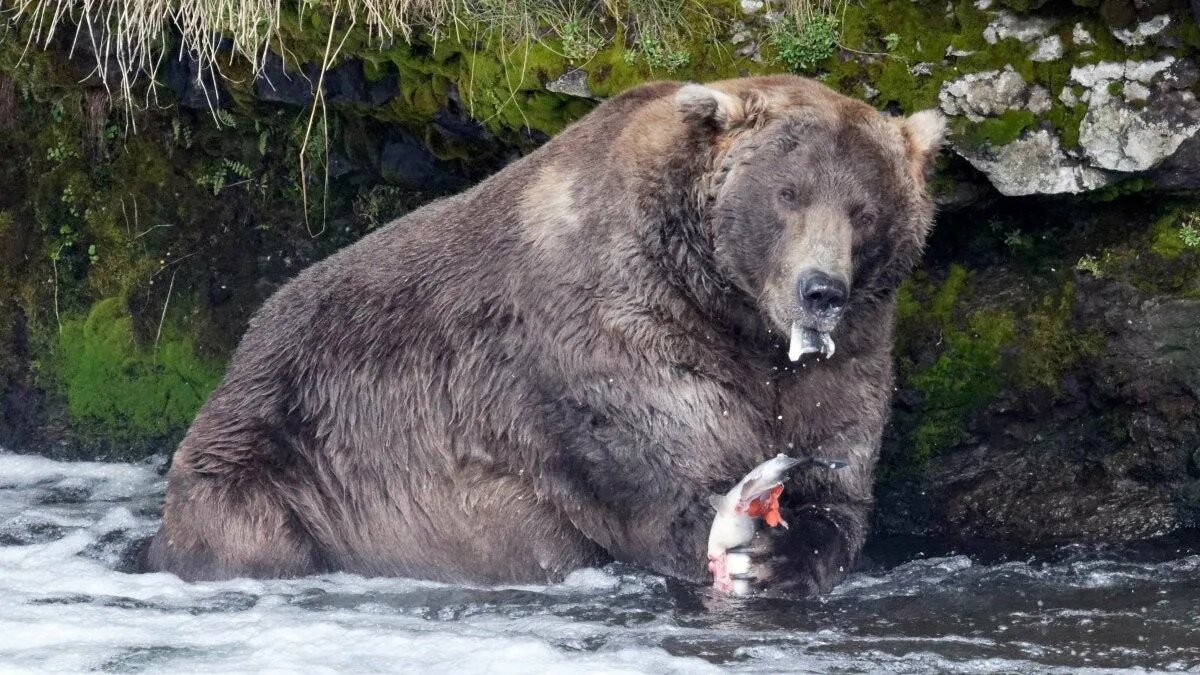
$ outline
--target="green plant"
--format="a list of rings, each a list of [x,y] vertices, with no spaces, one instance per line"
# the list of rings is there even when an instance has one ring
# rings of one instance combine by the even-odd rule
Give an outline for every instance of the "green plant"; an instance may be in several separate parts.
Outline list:
[[[1032,236],[1023,233],[1017,229],[1011,229],[1005,234],[1004,241],[1005,245],[1015,251],[1028,249],[1033,246],[1033,240]]]
[[[68,184],[63,189],[60,200],[67,208],[70,214],[77,218],[80,216],[79,203],[72,186]],[[66,224],[62,227],[69,227]]]
[[[237,127],[237,121],[233,114],[226,110],[221,108],[215,108],[213,113],[217,121],[220,126],[233,127]]]
[[[1098,278],[1102,278],[1104,275],[1099,260],[1093,255],[1087,254],[1080,258],[1075,267],[1076,270],[1087,272]]]
[[[186,149],[190,149],[192,145],[192,131],[190,126],[183,126],[177,117],[172,120],[172,141],[174,145],[182,145]]]
[[[1179,228],[1179,235],[1181,240],[1185,247],[1195,250],[1200,250],[1200,214],[1194,213],[1188,215],[1186,220]]]
[[[377,185],[357,197],[354,204],[354,210],[369,231],[377,228],[402,214],[405,210],[403,204],[405,195],[399,187],[386,185]]]
[[[1163,259],[1171,260],[1188,251],[1200,251],[1200,211],[1183,211],[1172,209],[1154,223],[1152,233],[1151,250]]]
[[[214,196],[218,195],[225,188],[229,185],[228,178],[231,173],[238,179],[244,182],[249,180],[253,174],[253,170],[243,162],[222,158],[208,169],[194,177],[195,182],[198,186],[205,187],[211,190]]]
[[[570,61],[586,61],[596,54],[602,45],[602,41],[590,26],[578,18],[566,21],[559,30],[562,44],[562,55]]]
[[[689,52],[674,47],[662,38],[652,35],[642,35],[637,42],[638,50],[651,69],[657,69],[669,71],[673,71],[686,66],[690,63],[691,57]]]
[[[810,70],[833,55],[839,40],[838,22],[835,16],[819,12],[814,12],[800,19],[791,15],[776,23],[772,30],[770,39],[776,51],[776,59],[792,70],[797,72]]]
[[[889,33],[882,38],[886,48],[889,51],[895,51],[901,43],[901,37],[895,33]]]
[[[79,156],[74,146],[70,144],[66,138],[55,131],[55,139],[52,145],[48,147],[46,155],[48,160],[52,162],[59,163]]]

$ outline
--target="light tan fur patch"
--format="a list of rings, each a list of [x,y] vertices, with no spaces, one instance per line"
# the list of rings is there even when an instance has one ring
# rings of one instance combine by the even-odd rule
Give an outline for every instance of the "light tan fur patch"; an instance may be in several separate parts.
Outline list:
[[[577,176],[570,170],[550,165],[541,169],[536,179],[524,190],[519,203],[519,215],[523,224],[522,233],[526,242],[540,248],[557,249],[568,244],[580,226],[573,195]]]

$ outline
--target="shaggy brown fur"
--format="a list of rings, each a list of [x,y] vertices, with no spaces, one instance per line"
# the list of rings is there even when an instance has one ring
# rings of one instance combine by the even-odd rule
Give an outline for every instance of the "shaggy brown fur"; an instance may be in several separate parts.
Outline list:
[[[197,416],[170,469],[164,524],[150,546],[148,566],[190,579],[293,576],[332,570],[474,582],[551,581],[576,568],[615,559],[688,580],[704,581],[710,493],[725,491],[753,465],[781,451],[848,459],[850,468],[799,475],[784,495],[789,530],[760,538],[755,569],[761,585],[782,594],[827,591],[853,562],[864,540],[875,463],[893,381],[890,359],[895,288],[918,256],[933,215],[922,178],[941,138],[941,121],[931,113],[892,119],[801,77],[774,77],[695,85],[652,83],[610,100],[537,151],[463,194],[431,204],[303,272],[265,304],[253,320],[223,382]],[[836,356],[788,362],[786,339],[792,320],[813,321],[797,298],[797,278],[813,269],[844,277],[852,290],[840,323],[833,319]]]

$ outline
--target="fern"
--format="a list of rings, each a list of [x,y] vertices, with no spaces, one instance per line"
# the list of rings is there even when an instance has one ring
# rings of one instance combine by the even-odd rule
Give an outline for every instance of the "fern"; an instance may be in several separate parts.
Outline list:
[[[225,170],[244,180],[248,179],[253,175],[253,170],[247,164],[237,161],[226,159],[222,159],[222,165]]]

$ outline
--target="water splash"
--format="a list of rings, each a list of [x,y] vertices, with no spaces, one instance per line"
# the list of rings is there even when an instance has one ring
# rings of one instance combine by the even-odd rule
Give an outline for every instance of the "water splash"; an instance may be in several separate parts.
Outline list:
[[[1127,669],[1177,671],[1200,668],[1200,556],[1184,553],[1151,559],[1088,547],[1065,548],[1038,560],[986,561],[962,554],[907,561],[887,569],[857,574],[826,598],[804,601],[717,598],[707,590],[618,566],[577,572],[559,585],[473,588],[399,579],[370,579],[340,574],[292,580],[185,584],[169,574],[130,574],[133,551],[155,529],[163,490],[159,464],[62,463],[36,457],[0,453],[0,670],[107,670],[128,672],[261,670],[329,671],[514,672],[565,670],[584,672],[703,672],[711,670],[813,672],[1104,672]]]

